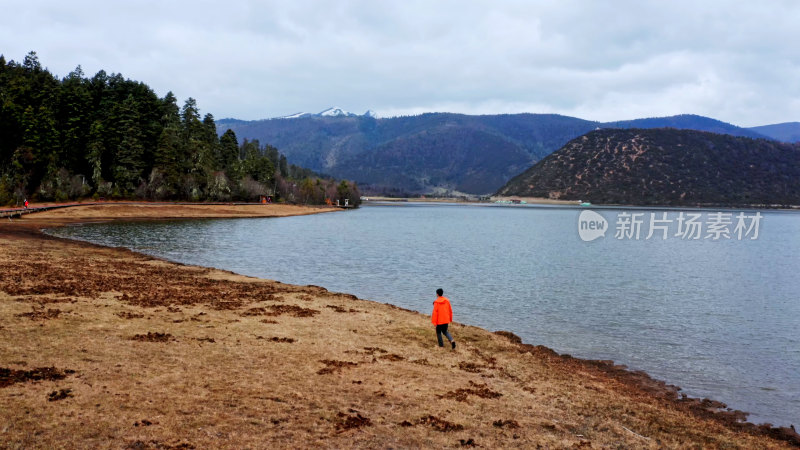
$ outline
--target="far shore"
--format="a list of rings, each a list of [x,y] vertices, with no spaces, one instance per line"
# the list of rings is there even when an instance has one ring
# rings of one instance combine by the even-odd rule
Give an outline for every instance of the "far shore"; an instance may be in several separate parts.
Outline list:
[[[372,202],[382,202],[437,203],[449,203],[485,205],[501,202],[514,202],[518,205],[543,205],[579,208],[620,209],[628,208],[633,209],[676,210],[740,210],[745,209],[791,211],[800,211],[800,205],[759,204],[741,205],[704,204],[688,205],[645,205],[593,203],[589,201],[552,199],[539,197],[527,197],[509,196],[497,197],[493,196],[488,199],[481,200],[475,199],[439,197],[392,197],[366,196],[363,204],[368,204]]]
[[[364,201],[371,202],[431,202],[454,203],[493,203],[497,201],[512,201],[514,200],[523,201],[529,204],[564,205],[580,205],[580,201],[561,200],[533,197],[492,197],[488,200],[466,199],[463,197],[437,197],[433,196],[413,197],[396,197],[374,196],[366,196]]]
[[[744,423],[745,415],[718,402],[682,397],[677,388],[607,361],[589,361],[558,354],[545,347],[525,344],[511,332],[493,332],[456,322],[452,328],[458,349],[438,349],[428,315],[312,286],[298,286],[244,276],[222,270],[178,264],[129,251],[51,237],[40,232],[42,228],[85,222],[196,218],[277,217],[340,211],[336,208],[276,205],[106,203],[34,213],[0,223],[0,422],[5,423],[0,439],[11,447],[237,448],[472,447],[580,447],[673,448],[696,447],[787,448],[800,446],[800,438],[794,430]]]

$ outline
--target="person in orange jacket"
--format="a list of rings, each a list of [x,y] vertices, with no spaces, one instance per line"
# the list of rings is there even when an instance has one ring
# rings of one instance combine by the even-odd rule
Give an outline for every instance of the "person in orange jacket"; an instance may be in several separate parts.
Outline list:
[[[438,297],[433,303],[434,306],[431,318],[432,323],[435,327],[439,346],[444,347],[442,333],[448,339],[451,345],[452,349],[456,349],[456,343],[448,331],[448,326],[453,317],[452,310],[449,299],[443,296],[443,289],[439,288],[436,292]]]

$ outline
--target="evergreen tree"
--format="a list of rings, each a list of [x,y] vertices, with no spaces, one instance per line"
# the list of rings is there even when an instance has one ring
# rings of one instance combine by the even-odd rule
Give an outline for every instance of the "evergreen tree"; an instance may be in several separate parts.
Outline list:
[[[200,153],[205,139],[205,129],[200,119],[199,111],[195,99],[190,97],[186,101],[181,111],[182,133],[182,147],[184,151],[184,165],[185,173],[193,174],[202,171],[201,157]]]
[[[280,157],[279,166],[279,171],[281,176],[285,178],[289,175],[288,162],[287,158],[283,155],[281,153]]]
[[[220,146],[218,167],[228,172],[232,169],[234,165],[239,159],[239,148],[238,141],[235,134],[232,130],[228,129],[220,138]],[[231,177],[231,173],[227,174]]]
[[[91,115],[92,101],[88,80],[84,76],[81,66],[77,66],[75,70],[62,80],[60,92],[58,115],[57,119],[60,132],[60,153],[59,158],[61,165],[74,173],[88,173],[90,169],[85,153],[91,128],[92,119]]]
[[[202,124],[201,137],[198,150],[197,148],[198,158],[197,166],[202,170],[198,170],[208,174],[212,172],[217,166],[217,162],[219,158],[219,140],[216,129],[216,125],[212,114],[208,113],[204,116]]]
[[[42,71],[42,67],[40,63],[37,55],[35,51],[31,51],[24,57],[23,62],[23,67],[26,72],[31,73],[39,73]]]
[[[204,116],[203,123],[203,142],[210,147],[214,147],[219,144],[219,139],[217,134],[217,130],[214,118],[212,114],[208,113]]]
[[[116,163],[114,167],[114,174],[115,182],[124,193],[130,193],[137,187],[141,177],[144,164],[142,157],[144,153],[144,147],[142,143],[142,133],[138,121],[137,104],[132,94],[123,103],[121,108],[120,127],[122,134],[122,139],[116,153]]]
[[[180,159],[180,155],[184,153],[182,150],[181,131],[180,125],[177,121],[166,125],[163,129],[159,138],[155,155],[155,162],[154,169],[163,174],[165,182],[164,193],[164,197],[170,197],[179,191],[183,172],[182,169],[183,164]]]
[[[184,171],[183,157],[187,153],[184,148],[183,133],[180,113],[180,109],[177,105],[177,98],[169,91],[161,101],[160,111],[162,115],[160,121],[162,128],[156,147],[154,159],[154,170],[158,170],[164,177],[164,185],[159,196],[163,198],[172,197],[179,192]]]
[[[181,110],[181,121],[183,128],[183,137],[187,148],[196,148],[199,142],[202,142],[204,135],[204,129],[200,117],[195,98],[189,97],[185,102]]]
[[[31,150],[33,158],[33,165],[29,182],[34,186],[38,186],[45,176],[54,174],[57,169],[57,139],[56,122],[52,110],[45,106],[34,107],[29,105],[24,112],[21,125],[24,131],[23,145]]]
[[[88,145],[87,161],[90,171],[90,177],[95,187],[98,187],[103,181],[102,171],[103,167],[102,162],[106,150],[103,139],[104,133],[102,122],[96,119],[92,124],[89,132]]]
[[[344,205],[346,200],[350,200],[351,193],[349,184],[344,180],[342,180],[337,187],[337,196],[340,204]]]
[[[166,126],[169,124],[180,123],[181,119],[180,113],[180,109],[177,104],[177,99],[170,90],[160,101],[160,109],[161,117],[160,122],[162,126]]]
[[[280,154],[277,148],[270,145],[266,145],[264,152],[265,156],[267,156],[275,167],[279,167],[280,163]]]

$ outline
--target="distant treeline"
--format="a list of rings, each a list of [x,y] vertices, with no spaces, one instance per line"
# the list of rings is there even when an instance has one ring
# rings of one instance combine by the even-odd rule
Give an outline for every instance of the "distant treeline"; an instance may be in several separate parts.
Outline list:
[[[358,204],[360,195],[354,183],[322,177],[307,169],[293,165],[275,147],[260,144],[257,140],[239,142],[233,131],[228,130],[219,137],[212,114],[201,117],[195,100],[189,97],[181,108],[171,91],[161,99],[145,84],[101,71],[88,79],[79,66],[61,80],[42,67],[35,53],[31,51],[20,64],[0,56],[0,205],[18,203],[24,199],[61,201],[89,197],[206,201],[257,200],[263,196],[271,196],[274,200],[316,204],[348,199],[351,205]]]

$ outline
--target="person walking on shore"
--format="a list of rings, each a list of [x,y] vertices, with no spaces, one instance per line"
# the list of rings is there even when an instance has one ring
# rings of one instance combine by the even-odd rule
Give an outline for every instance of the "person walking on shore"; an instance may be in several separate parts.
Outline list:
[[[24,202],[24,209],[28,209],[29,203],[27,199],[25,199]]]
[[[443,296],[443,289],[439,288],[436,292],[438,297],[433,303],[434,306],[431,318],[432,323],[435,327],[439,347],[444,347],[442,336],[442,333],[447,338],[451,345],[452,349],[456,349],[456,343],[448,331],[449,322],[451,324],[453,315],[451,305],[449,299]]]

